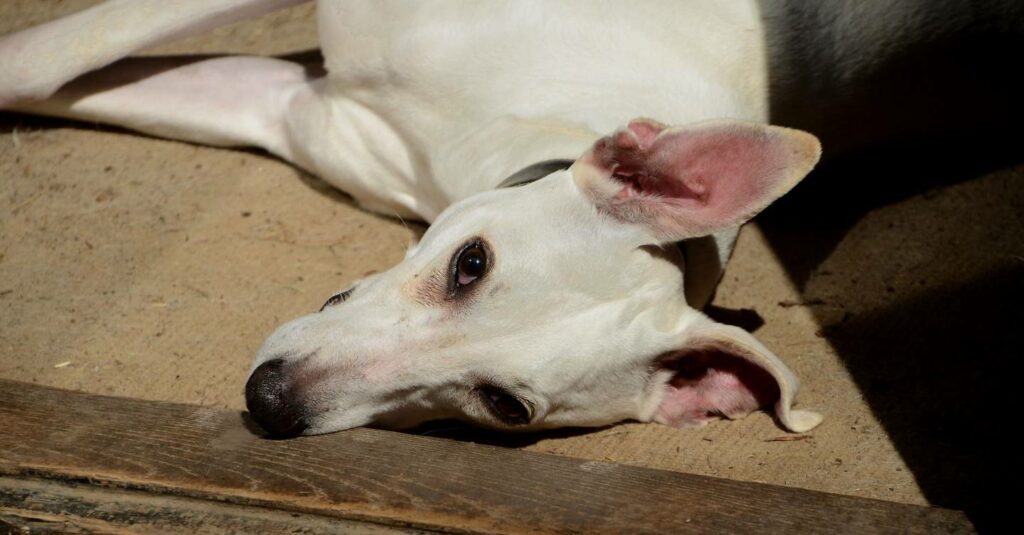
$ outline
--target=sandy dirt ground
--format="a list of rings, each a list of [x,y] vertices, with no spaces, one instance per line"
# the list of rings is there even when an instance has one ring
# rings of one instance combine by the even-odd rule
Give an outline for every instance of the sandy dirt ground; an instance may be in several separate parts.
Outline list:
[[[1024,168],[1011,161],[973,168],[909,169],[912,180],[873,167],[863,188],[856,173],[826,170],[815,174],[791,196],[745,228],[714,305],[738,319],[787,361],[804,383],[798,405],[825,413],[825,424],[803,436],[787,435],[764,413],[695,430],[629,423],[594,431],[506,437],[440,430],[435,432],[543,452],[912,503],[965,508],[975,517],[991,509],[992,488],[1012,481],[1007,423],[1000,418],[1010,407],[1021,351],[1012,349],[1024,294]],[[297,169],[258,152],[207,148],[78,123],[0,114],[0,377],[96,393],[244,409],[242,388],[253,352],[277,324],[314,309],[353,280],[396,264],[421,227],[363,212],[345,196]],[[154,53],[231,52],[278,54],[316,48],[311,6],[303,6],[160,49]],[[0,34],[31,25],[93,2],[16,0],[0,3]],[[906,182],[893,193],[885,180]]]

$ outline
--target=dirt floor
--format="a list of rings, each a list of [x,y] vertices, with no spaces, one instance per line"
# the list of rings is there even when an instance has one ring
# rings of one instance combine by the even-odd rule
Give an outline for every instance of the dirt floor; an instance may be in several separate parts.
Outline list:
[[[803,436],[787,435],[764,413],[691,431],[631,422],[592,432],[567,432],[525,437],[465,436],[543,452],[920,504],[929,503],[968,510],[977,518],[996,486],[1007,484],[1019,465],[1004,445],[1014,422],[995,422],[1010,406],[1021,351],[1011,347],[1024,292],[1024,166],[966,154],[982,166],[891,169],[857,167],[864,174],[824,169],[744,231],[715,302],[725,316],[737,318],[786,361],[804,382],[798,405],[825,413],[825,424]],[[314,309],[351,280],[396,264],[420,227],[362,212],[344,195],[288,165],[259,153],[201,147],[81,124],[0,114],[0,377],[91,392],[244,409],[242,388],[252,354],[277,324]],[[311,7],[307,5],[158,50],[162,53],[207,52],[287,53],[316,47]],[[0,33],[33,24],[94,2],[18,0],[0,3]]]

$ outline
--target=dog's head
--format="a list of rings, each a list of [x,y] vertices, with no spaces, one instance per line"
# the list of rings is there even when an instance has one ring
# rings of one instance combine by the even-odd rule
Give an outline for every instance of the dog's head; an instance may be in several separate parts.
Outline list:
[[[818,414],[790,409],[799,382],[782,362],[744,330],[714,322],[685,303],[681,257],[672,243],[740,225],[796,184],[816,164],[821,149],[813,135],[783,128],[734,122],[671,128],[648,120],[638,120],[599,141],[570,167],[525,186],[482,193],[449,207],[398,265],[330,298],[320,311],[280,326],[258,352],[245,393],[253,417],[274,434],[318,434],[369,424],[401,429],[432,419],[455,418],[490,427],[529,430],[567,426],[598,426],[632,418],[680,426],[701,424],[713,417],[735,418],[770,405],[782,426],[798,432],[818,424]]]

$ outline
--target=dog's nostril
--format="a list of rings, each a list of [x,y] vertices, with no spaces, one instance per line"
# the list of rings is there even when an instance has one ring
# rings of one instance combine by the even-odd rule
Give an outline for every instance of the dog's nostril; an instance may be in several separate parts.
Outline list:
[[[246,404],[249,412],[253,419],[270,434],[276,436],[295,436],[301,433],[306,427],[301,408],[295,400],[285,373],[285,363],[283,359],[273,359],[262,364],[253,371],[246,384],[245,390]]]

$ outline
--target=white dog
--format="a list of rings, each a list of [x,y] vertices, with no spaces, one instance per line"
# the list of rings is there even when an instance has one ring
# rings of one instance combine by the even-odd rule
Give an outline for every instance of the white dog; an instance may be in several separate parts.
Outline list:
[[[565,426],[596,426],[629,419],[692,427],[715,417],[736,418],[768,405],[784,428],[804,432],[821,422],[818,413],[792,409],[799,382],[781,360],[744,330],[714,322],[697,310],[710,299],[739,226],[791,188],[818,162],[820,148],[815,136],[768,125],[765,43],[757,6],[753,1],[558,2],[447,2],[321,1],[317,19],[327,75],[312,74],[304,66],[273,58],[231,57],[172,63],[149,59],[125,60],[80,78],[137,50],[298,2],[290,0],[198,0],[169,4],[160,0],[115,0],[0,40],[0,106],[14,110],[102,121],[161,136],[214,145],[255,145],[322,177],[369,209],[433,223],[401,264],[330,298],[322,310],[281,326],[258,352],[245,393],[254,419],[274,434],[321,433],[370,424],[401,428],[436,418],[457,418],[492,427],[529,430]]]

